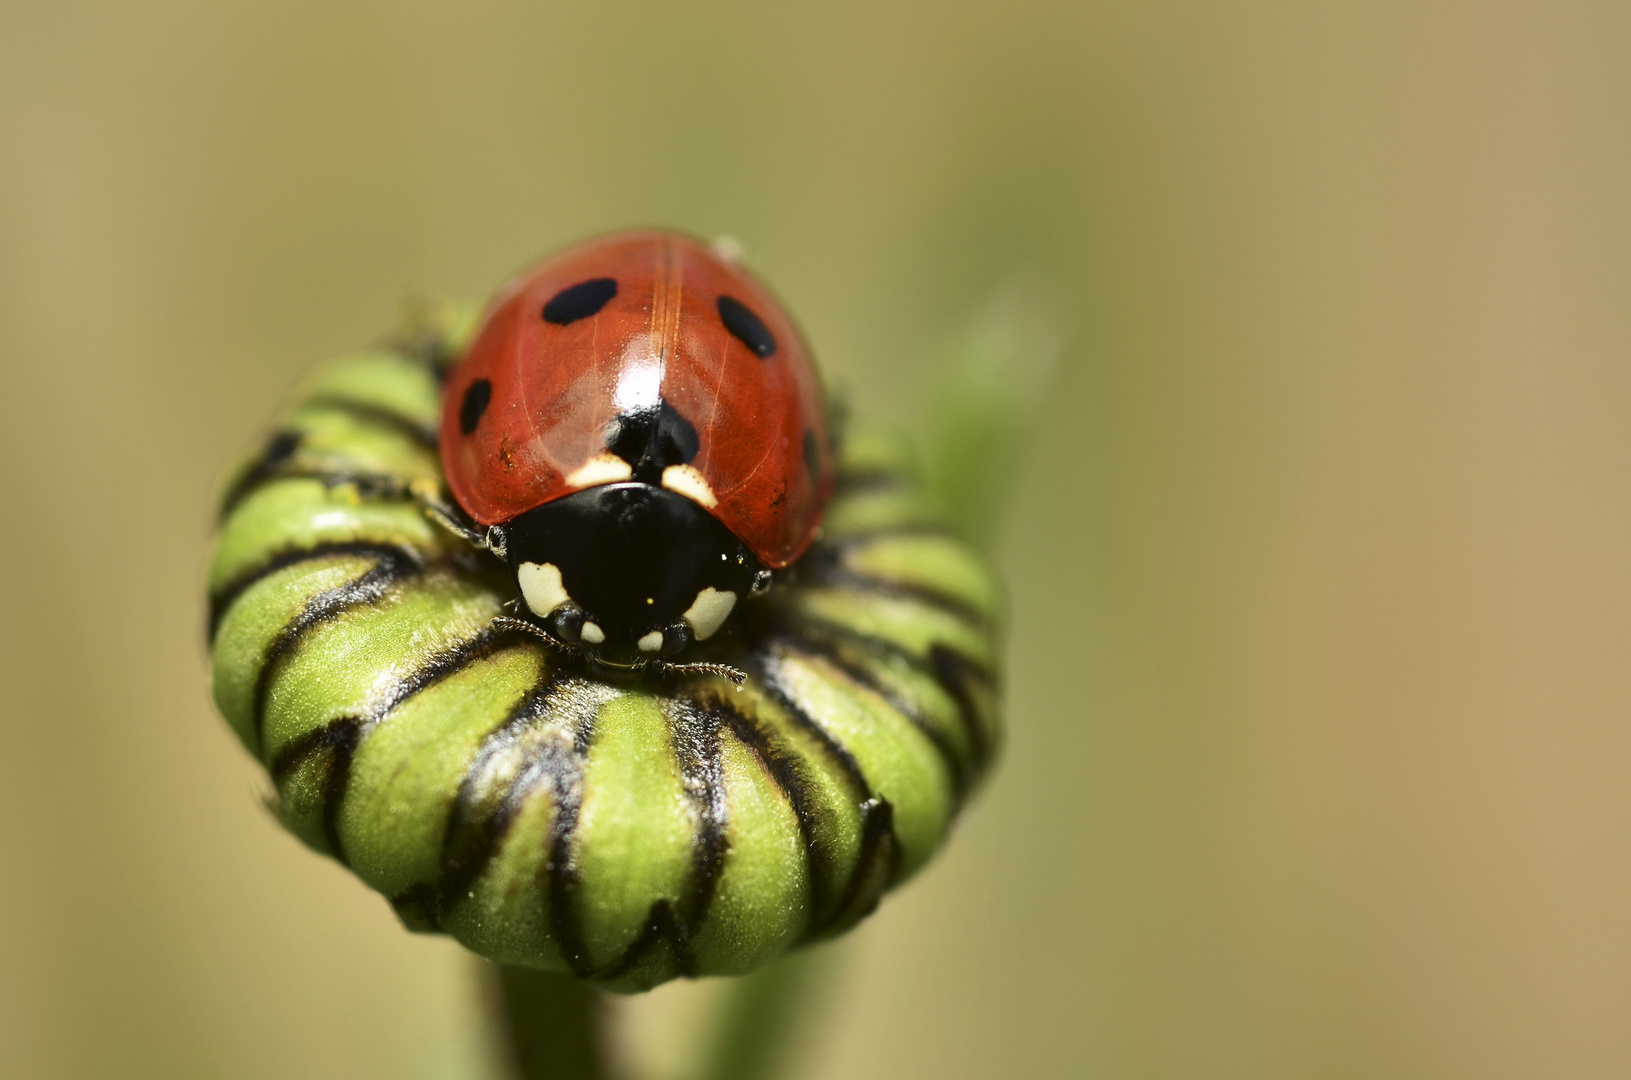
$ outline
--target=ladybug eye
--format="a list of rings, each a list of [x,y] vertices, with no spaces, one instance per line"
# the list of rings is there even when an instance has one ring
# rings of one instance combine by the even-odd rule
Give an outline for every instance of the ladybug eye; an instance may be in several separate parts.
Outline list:
[[[756,314],[740,302],[728,296],[720,296],[717,301],[718,310],[722,321],[727,330],[763,360],[775,352],[777,344],[771,332]]]
[[[491,382],[486,379],[479,379],[471,383],[464,393],[460,409],[460,426],[463,434],[470,435],[474,431],[490,402],[492,390]]]
[[[617,294],[617,282],[610,278],[600,278],[586,281],[570,286],[560,291],[545,304],[542,310],[542,318],[551,324],[565,325],[597,314]]]

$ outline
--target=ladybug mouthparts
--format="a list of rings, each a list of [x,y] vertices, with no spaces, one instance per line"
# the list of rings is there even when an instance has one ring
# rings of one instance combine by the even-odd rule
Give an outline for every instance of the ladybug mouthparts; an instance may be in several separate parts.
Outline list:
[[[693,642],[706,640],[716,634],[741,598],[767,585],[770,573],[741,541],[698,504],[668,489],[641,481],[595,486],[544,504],[513,519],[505,527],[505,555],[527,609],[553,635],[607,663],[625,665],[674,656]]]

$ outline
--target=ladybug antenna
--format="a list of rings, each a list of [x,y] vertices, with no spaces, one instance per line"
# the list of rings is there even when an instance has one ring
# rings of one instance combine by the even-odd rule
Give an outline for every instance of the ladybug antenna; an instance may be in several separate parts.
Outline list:
[[[747,677],[745,672],[737,668],[723,664],[703,662],[677,664],[664,662],[660,665],[663,673],[686,674],[708,674],[717,675],[727,679],[740,689]]]
[[[571,654],[577,654],[581,651],[556,637],[543,628],[529,621],[508,616],[496,616],[491,624],[495,629],[526,633],[538,638],[553,648]]]

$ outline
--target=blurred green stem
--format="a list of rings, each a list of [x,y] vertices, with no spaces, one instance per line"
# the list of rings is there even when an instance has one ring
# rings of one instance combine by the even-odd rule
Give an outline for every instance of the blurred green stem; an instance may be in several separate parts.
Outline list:
[[[752,974],[736,980],[723,1007],[716,1034],[697,1080],[771,1080],[778,1075],[794,1030],[825,965],[823,957],[807,950],[789,955]]]
[[[503,966],[500,971],[504,1018],[519,1080],[608,1080],[599,1036],[596,998],[599,992],[590,985],[569,975],[545,973]]]
[[[1064,327],[1046,302],[1046,289],[1018,278],[988,298],[944,348],[938,378],[925,404],[921,426],[930,491],[969,540],[989,554],[997,539],[1006,508],[1022,474],[1025,451],[1031,429],[1043,407],[1065,339]]]

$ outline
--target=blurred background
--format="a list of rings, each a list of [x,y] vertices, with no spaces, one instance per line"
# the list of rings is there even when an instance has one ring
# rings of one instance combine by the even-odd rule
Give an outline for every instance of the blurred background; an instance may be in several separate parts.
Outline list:
[[[9,1077],[484,1077],[486,1031],[470,964],[452,944],[404,934],[381,899],[283,834],[257,804],[263,781],[211,709],[204,690],[201,584],[215,485],[304,365],[377,338],[411,291],[479,298],[537,255],[591,232],[648,222],[734,237],[799,315],[828,373],[871,417],[910,419],[955,334],[993,289],[1031,281],[1067,313],[1071,334],[998,545],[1011,588],[1010,744],[1006,762],[940,860],[836,951],[822,1021],[807,1030],[797,1078],[1623,1077],[1631,1074],[1631,364],[1631,8],[1619,3],[753,3],[13,1],[0,8],[0,463],[6,497],[0,665],[0,1074]]]

